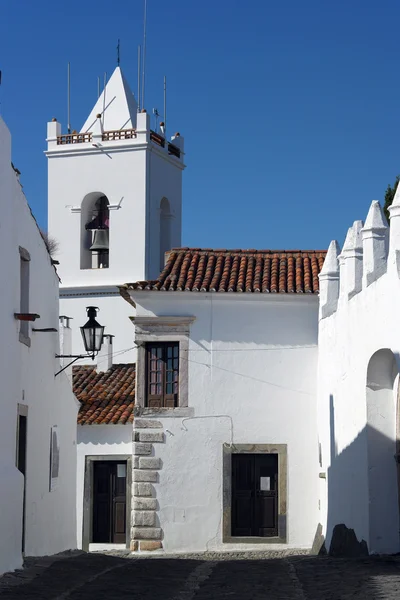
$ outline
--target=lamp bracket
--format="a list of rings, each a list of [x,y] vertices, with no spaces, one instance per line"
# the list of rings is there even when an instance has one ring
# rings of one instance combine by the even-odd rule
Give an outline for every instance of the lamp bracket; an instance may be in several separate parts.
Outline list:
[[[79,355],[62,355],[56,354],[55,357],[58,358],[72,358],[74,359],[61,369],[55,374],[55,377],[65,370],[77,361],[77,360],[87,358],[91,358],[93,361],[95,357],[96,356],[94,352],[93,354]]]

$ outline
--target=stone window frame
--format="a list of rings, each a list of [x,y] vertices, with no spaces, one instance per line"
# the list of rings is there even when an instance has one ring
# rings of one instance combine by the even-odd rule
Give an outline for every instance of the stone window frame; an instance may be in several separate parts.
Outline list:
[[[138,347],[137,356],[135,411],[135,415],[156,413],[174,416],[188,416],[191,412],[188,406],[188,392],[189,374],[188,357],[190,333],[190,326],[195,320],[196,316],[163,316],[161,317],[133,317],[132,320],[135,326],[135,342]],[[178,406],[174,408],[151,408],[146,406],[146,342],[179,342],[179,397]]]
[[[223,510],[222,543],[249,544],[287,544],[287,444],[223,444]],[[240,454],[238,453],[253,454],[278,454],[278,536],[274,537],[237,537],[231,535],[232,489],[232,454]]]

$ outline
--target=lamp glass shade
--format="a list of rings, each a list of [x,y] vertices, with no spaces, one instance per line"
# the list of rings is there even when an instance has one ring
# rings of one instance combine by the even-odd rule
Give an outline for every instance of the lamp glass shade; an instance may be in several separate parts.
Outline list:
[[[95,319],[96,313],[96,308],[92,307],[88,307],[87,311],[88,313],[89,319],[85,325],[80,328],[83,340],[84,345],[86,352],[91,353],[99,352],[101,348],[103,341],[104,331],[105,327],[100,325]]]

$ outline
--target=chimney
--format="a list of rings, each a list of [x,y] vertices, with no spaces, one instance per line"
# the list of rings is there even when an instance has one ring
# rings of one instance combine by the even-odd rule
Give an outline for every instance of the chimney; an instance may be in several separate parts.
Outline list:
[[[59,330],[60,354],[63,355],[72,355],[72,330],[70,326],[70,322],[73,318],[66,316],[59,316],[60,325]],[[60,364],[61,368],[65,367],[67,364],[71,362],[71,358],[60,358]],[[69,377],[72,376],[72,366],[68,367],[70,368],[65,369],[65,372]]]
[[[339,293],[339,270],[338,257],[340,250],[337,241],[334,240],[330,243],[323,267],[319,275],[320,289],[320,313],[319,318],[322,319],[329,316],[335,312],[337,308]]]
[[[363,288],[367,287],[387,271],[388,236],[388,225],[384,214],[378,201],[374,200],[371,204],[364,226],[361,232],[363,247]]]
[[[108,334],[103,336],[103,344],[97,358],[96,372],[103,372],[107,371],[112,367],[113,363],[113,338],[116,336]]]

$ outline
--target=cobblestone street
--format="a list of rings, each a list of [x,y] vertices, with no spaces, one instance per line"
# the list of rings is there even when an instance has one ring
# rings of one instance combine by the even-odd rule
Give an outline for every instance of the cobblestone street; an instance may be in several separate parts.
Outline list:
[[[261,554],[241,555],[220,555],[180,557],[150,557],[152,558],[82,553],[30,562],[26,570],[4,576],[0,581],[0,600],[25,599],[36,600],[152,600],[161,597],[165,600],[390,600],[400,598],[400,557],[373,557],[362,559],[335,559],[324,557],[288,556],[271,553],[268,558]]]

